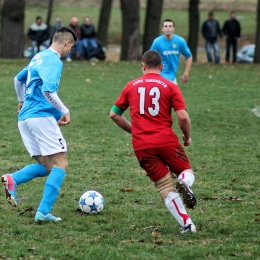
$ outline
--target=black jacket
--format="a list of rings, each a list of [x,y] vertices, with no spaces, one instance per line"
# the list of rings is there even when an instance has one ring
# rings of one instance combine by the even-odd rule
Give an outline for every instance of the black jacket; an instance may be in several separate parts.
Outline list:
[[[222,30],[224,35],[226,35],[231,38],[240,38],[241,34],[241,30],[240,23],[235,19],[230,19],[225,22]]]
[[[87,38],[95,38],[96,36],[96,32],[94,27],[91,23],[90,25],[82,24],[81,26],[80,24],[81,32],[81,37],[82,39]]]
[[[32,24],[28,31],[27,35],[29,39],[31,39],[33,41],[37,41],[39,45],[40,44],[41,44],[49,38],[49,31],[47,25],[44,23],[43,22],[40,26],[35,23],[33,24]]]
[[[216,26],[216,36],[212,35],[212,32],[210,26],[210,22],[211,21],[207,20],[202,24],[202,27],[201,32],[204,38],[209,41],[216,40],[217,40],[217,36],[220,36],[218,37],[222,38],[222,32],[220,28],[220,26],[217,20],[213,20],[212,23],[213,21],[215,28]]]

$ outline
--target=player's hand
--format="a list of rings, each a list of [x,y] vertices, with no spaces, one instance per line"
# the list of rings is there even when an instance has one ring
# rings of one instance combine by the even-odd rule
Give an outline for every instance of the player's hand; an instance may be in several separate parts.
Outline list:
[[[184,135],[183,138],[184,146],[190,146],[192,141],[191,137],[187,138],[186,139]]]
[[[69,113],[65,115],[64,115],[59,119],[58,124],[59,126],[63,126],[69,124],[70,122],[70,113]]]
[[[19,114],[20,111],[22,107],[24,102],[19,102],[18,104],[17,113]]]
[[[181,77],[181,82],[184,84],[188,82],[188,74],[186,74],[184,73]]]

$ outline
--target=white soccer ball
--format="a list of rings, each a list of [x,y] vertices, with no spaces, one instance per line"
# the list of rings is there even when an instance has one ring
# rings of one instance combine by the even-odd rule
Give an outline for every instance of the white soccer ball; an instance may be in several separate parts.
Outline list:
[[[79,206],[82,212],[86,213],[87,214],[95,214],[99,213],[103,210],[104,206],[104,199],[102,195],[98,192],[94,190],[91,190],[84,192],[81,196],[79,200]]]

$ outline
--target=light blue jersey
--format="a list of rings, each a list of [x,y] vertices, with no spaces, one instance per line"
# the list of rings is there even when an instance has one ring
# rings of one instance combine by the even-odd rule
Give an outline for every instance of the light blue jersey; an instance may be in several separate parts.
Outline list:
[[[174,81],[176,77],[179,65],[180,55],[181,53],[187,59],[192,56],[192,55],[188,46],[187,45],[186,41],[181,37],[175,34],[174,34],[172,39],[171,40],[167,40],[164,35],[162,35],[158,37],[154,40],[150,49],[155,50],[159,52],[162,58],[162,62],[164,66],[163,71],[162,69],[161,75],[171,81]]]
[[[41,52],[34,56],[28,66],[24,68],[21,72],[17,74],[16,78],[24,84],[26,81],[25,98],[24,103],[22,108],[18,116],[18,121],[24,120],[28,118],[44,117],[49,116],[55,117],[56,120],[59,120],[62,115],[60,111],[58,110],[46,100],[42,93],[47,91],[53,93],[57,93],[61,75],[63,66],[63,64],[60,59],[60,55],[56,52],[50,48]]]

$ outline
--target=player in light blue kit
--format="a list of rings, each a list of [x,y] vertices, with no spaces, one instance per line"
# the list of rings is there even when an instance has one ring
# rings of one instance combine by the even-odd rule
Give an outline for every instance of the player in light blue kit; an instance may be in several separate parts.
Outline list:
[[[52,45],[46,50],[35,55],[27,67],[26,67],[15,77],[14,82],[19,102],[18,107],[18,127],[24,144],[31,157],[35,159],[38,163],[29,165],[11,174],[6,174],[2,176],[2,181],[6,194],[6,199],[12,206],[16,207],[18,203],[16,195],[16,190],[17,186],[38,177],[48,176],[45,184],[42,198],[35,216],[35,221],[61,221],[61,218],[53,216],[50,212],[58,196],[61,185],[65,176],[68,165],[66,157],[67,145],[59,126],[70,124],[70,112],[57,95],[63,64],[60,58],[65,56],[69,53],[77,38],[75,33],[70,27],[61,27],[56,32],[54,36]]]
[[[181,78],[181,83],[186,83],[188,80],[189,73],[192,62],[192,55],[188,46],[185,40],[181,37],[175,34],[174,33],[175,29],[175,25],[173,21],[169,19],[165,19],[162,24],[162,30],[164,34],[158,37],[154,40],[150,49],[158,51],[162,57],[162,61],[164,66],[161,72],[161,76],[162,76],[173,82],[177,84],[176,77],[179,65],[180,59],[180,53],[186,58],[186,65],[185,70]]]

